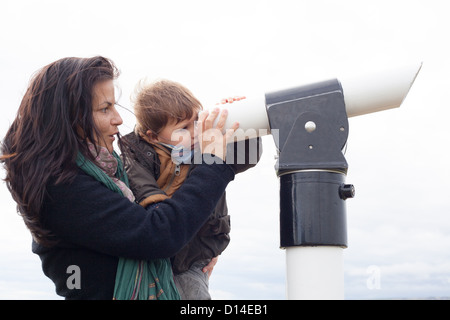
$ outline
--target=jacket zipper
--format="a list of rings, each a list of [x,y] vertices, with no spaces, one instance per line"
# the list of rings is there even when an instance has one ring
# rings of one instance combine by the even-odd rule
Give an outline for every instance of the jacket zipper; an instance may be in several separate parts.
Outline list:
[[[175,178],[175,176],[179,176],[181,171],[181,167],[180,164],[176,164],[175,168],[170,180],[169,184],[165,187],[163,191],[166,192],[171,186],[172,185]]]

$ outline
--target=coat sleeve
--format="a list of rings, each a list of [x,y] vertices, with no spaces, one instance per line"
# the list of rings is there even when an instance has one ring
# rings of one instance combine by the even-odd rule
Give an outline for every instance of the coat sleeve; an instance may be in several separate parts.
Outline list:
[[[171,257],[183,247],[197,232],[206,221],[223,193],[227,185],[234,177],[234,171],[227,165],[213,164],[209,165],[203,164],[193,170],[190,176],[173,197],[146,209],[111,191],[98,181],[80,171],[73,183],[46,187],[49,192],[42,211],[45,224],[60,240],[113,256],[140,259],[150,259]]]
[[[130,187],[136,199],[136,202],[145,207],[151,204],[167,199],[169,197],[159,187],[156,180],[154,175],[147,169],[141,164],[137,161],[127,161],[126,167],[126,171],[128,176]]]
[[[227,147],[227,152],[226,161],[233,169],[236,173],[240,173],[245,171],[255,166],[259,162],[262,152],[262,147],[261,138],[257,137],[259,138],[248,139],[241,141],[230,143]]]

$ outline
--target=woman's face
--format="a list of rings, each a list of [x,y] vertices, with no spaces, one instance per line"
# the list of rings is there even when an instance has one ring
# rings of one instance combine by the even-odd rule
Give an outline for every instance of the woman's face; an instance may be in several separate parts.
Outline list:
[[[112,80],[107,80],[98,83],[94,86],[93,99],[93,117],[96,125],[100,133],[100,137],[96,137],[96,141],[94,143],[99,146],[106,147],[112,154],[113,150],[113,143],[115,139],[115,135],[119,133],[118,126],[122,124],[122,119],[116,109],[115,105],[114,84]]]

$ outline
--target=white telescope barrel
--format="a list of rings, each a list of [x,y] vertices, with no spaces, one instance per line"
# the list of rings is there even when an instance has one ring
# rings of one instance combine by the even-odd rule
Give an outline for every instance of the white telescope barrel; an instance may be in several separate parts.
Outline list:
[[[405,66],[389,70],[376,72],[362,76],[340,77],[339,80],[343,89],[344,97],[346,108],[347,116],[352,117],[399,107],[407,95],[417,76],[422,66],[422,62],[414,65]]]
[[[399,107],[407,95],[417,76],[423,64],[421,63],[411,65],[392,69],[384,71],[379,71],[359,76],[343,77],[338,79],[342,86],[347,115],[349,117],[358,116]],[[246,133],[251,134],[254,130],[259,136],[270,133],[269,123],[266,108],[265,93],[223,105],[212,106],[206,109],[211,110],[217,107],[228,110],[228,116],[225,129],[230,128],[234,122],[239,122],[240,128]]]
[[[260,93],[232,103],[216,105],[206,109],[210,111],[215,108],[224,109],[228,109],[228,115],[225,126],[225,130],[231,127],[233,123],[238,122],[239,124],[239,132],[236,133],[237,140],[252,138],[269,134],[270,132],[270,128],[266,108],[265,93]]]

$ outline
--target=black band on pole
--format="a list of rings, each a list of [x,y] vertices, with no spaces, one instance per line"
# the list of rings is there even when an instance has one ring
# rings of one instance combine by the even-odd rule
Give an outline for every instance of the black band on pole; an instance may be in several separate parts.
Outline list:
[[[345,178],[345,174],[322,171],[306,171],[291,174],[287,174],[280,177],[280,245],[282,248],[294,246],[334,246],[347,247],[347,237],[346,210],[345,201],[339,196],[339,190],[344,183]]]

